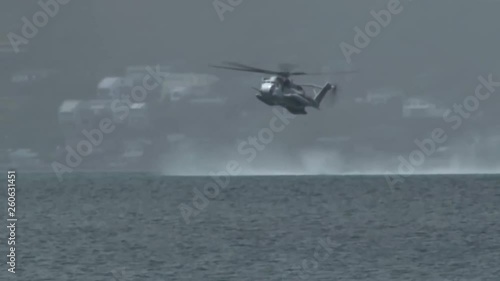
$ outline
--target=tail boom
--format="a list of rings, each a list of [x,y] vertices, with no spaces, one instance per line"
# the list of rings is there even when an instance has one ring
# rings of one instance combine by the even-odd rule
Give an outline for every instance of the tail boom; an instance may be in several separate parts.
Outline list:
[[[327,83],[321,90],[320,92],[315,95],[313,99],[314,101],[314,107],[318,109],[321,102],[329,91],[336,88],[336,86],[333,86],[329,83]]]

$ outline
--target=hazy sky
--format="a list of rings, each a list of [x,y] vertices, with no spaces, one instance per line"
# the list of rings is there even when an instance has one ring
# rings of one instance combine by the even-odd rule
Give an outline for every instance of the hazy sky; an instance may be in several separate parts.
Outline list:
[[[26,65],[64,69],[66,87],[59,87],[61,97],[90,98],[94,96],[97,83],[104,75],[115,74],[130,64],[175,64],[179,70],[215,73],[233,89],[242,91],[260,80],[259,75],[225,72],[208,68],[207,64],[234,61],[265,67],[273,67],[282,62],[292,62],[307,70],[318,70],[325,66],[340,68],[346,63],[340,47],[342,41],[354,46],[355,26],[362,28],[373,19],[371,12],[387,9],[388,0],[244,0],[231,11],[223,14],[223,21],[219,16],[212,1],[198,0],[84,0],[73,0],[61,8],[26,46],[31,52],[19,61]],[[391,20],[360,54],[353,55],[353,64],[361,72],[348,82],[336,77],[310,78],[315,82],[330,80],[341,82],[343,97],[363,96],[367,91],[382,88],[396,88],[410,95],[432,95],[445,104],[451,104],[474,91],[479,75],[500,74],[498,54],[500,43],[498,36],[500,1],[486,0],[401,0],[402,12],[392,16]],[[40,8],[36,1],[4,1],[0,10],[0,37],[4,43],[8,32],[21,33],[22,17],[31,18]],[[362,112],[350,112],[352,116],[345,118],[345,111],[338,109],[331,114],[336,125],[346,127],[363,123]],[[54,111],[60,103],[45,100],[36,100],[37,106],[45,105],[45,112]],[[257,103],[252,94],[242,99]],[[296,126],[308,126],[303,119]],[[316,130],[325,130],[320,125]],[[255,108],[268,109],[263,106]]]
[[[342,42],[353,43],[355,25],[363,28],[372,18],[370,11],[379,11],[387,6],[388,0],[339,0],[335,1],[323,0],[304,1],[300,0],[244,0],[231,12],[225,12],[221,21],[211,1],[153,0],[138,1],[126,0],[84,1],[73,0],[59,11],[31,42],[43,45],[46,49],[36,51],[48,61],[66,55],[76,60],[98,58],[107,62],[160,61],[183,60],[194,66],[224,60],[237,60],[250,63],[272,65],[276,62],[289,60],[314,67],[319,64],[330,64],[345,60],[338,45]],[[450,71],[477,74],[473,71],[485,71],[498,66],[495,58],[500,42],[495,35],[500,20],[495,14],[500,5],[499,1],[433,0],[402,1],[403,12],[394,16],[390,23],[354,60],[359,66],[375,70],[375,74],[393,80],[432,67],[442,68],[443,72]],[[8,22],[9,31],[16,31],[15,23],[22,24],[21,17],[26,15],[29,19],[39,8],[35,0],[29,5],[24,3],[14,9],[3,3],[2,20]]]

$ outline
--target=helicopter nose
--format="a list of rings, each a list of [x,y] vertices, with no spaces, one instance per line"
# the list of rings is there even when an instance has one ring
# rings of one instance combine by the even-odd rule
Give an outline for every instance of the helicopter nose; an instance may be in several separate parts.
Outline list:
[[[263,95],[272,93],[274,90],[274,85],[270,83],[262,83],[259,90]]]

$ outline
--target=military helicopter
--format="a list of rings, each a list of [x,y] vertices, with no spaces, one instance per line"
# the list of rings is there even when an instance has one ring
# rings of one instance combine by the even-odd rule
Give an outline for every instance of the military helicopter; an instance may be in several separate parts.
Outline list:
[[[292,76],[315,75],[324,74],[326,73],[311,73],[292,71],[293,65],[289,64],[280,64],[280,71],[274,71],[245,65],[240,63],[230,62],[226,62],[225,65],[210,65],[210,67],[239,71],[268,74],[272,76],[262,78],[262,82],[260,88],[252,88],[258,92],[257,99],[270,106],[281,106],[288,110],[291,114],[302,115],[307,114],[305,107],[311,107],[319,109],[320,103],[329,91],[336,95],[337,86],[327,82],[323,87],[311,84],[296,84],[289,78]],[[303,87],[308,87],[321,90],[318,92],[314,92],[313,96],[306,93]],[[355,71],[344,71],[336,73],[349,73]]]

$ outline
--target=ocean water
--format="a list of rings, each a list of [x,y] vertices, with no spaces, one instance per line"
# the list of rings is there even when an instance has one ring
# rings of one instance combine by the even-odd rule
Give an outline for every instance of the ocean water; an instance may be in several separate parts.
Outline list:
[[[18,173],[17,198],[16,274],[8,273],[4,262],[0,280],[53,281],[110,280],[325,280],[440,280],[473,281],[500,280],[500,176],[487,175],[439,176],[412,176],[395,186],[389,186],[383,176],[308,176],[236,177],[222,180],[223,189],[214,190],[214,179],[206,177],[166,177],[143,174],[76,174],[60,183],[51,175]],[[6,256],[6,230],[2,226],[2,255]],[[6,210],[6,195],[1,192],[1,210]],[[1,211],[2,221],[6,222],[5,212]],[[201,197],[205,191],[210,197]]]

